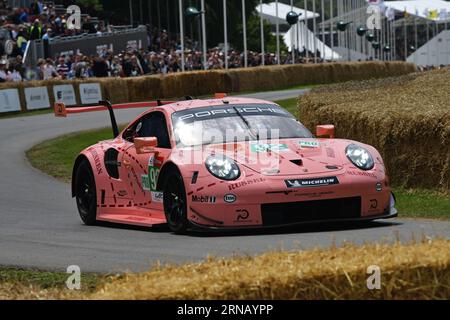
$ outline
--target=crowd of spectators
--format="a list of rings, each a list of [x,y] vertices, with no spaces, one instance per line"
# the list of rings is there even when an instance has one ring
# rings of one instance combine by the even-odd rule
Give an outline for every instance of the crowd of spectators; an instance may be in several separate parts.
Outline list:
[[[4,44],[9,41],[9,48],[0,44],[0,81],[46,80],[55,78],[66,79],[98,77],[130,77],[155,74],[163,74],[181,71],[181,58],[180,38],[165,31],[147,26],[149,44],[149,48],[132,48],[119,52],[104,50],[94,55],[86,55],[76,50],[71,54],[65,54],[58,57],[40,59],[34,68],[24,68],[22,58],[25,52],[28,40],[42,39],[51,41],[55,38],[87,33],[100,35],[107,30],[102,22],[92,23],[89,16],[83,17],[81,30],[69,30],[66,26],[68,15],[64,12],[59,12],[50,4],[46,4],[41,0],[34,0],[29,7],[21,8],[9,8],[6,1],[0,0],[0,23],[3,35],[0,31],[0,42]],[[225,53],[222,46],[208,50],[206,66],[204,66],[203,54],[198,42],[185,38],[185,70],[189,71],[206,69],[211,70],[225,68]],[[244,54],[236,50],[228,50],[228,68],[244,67]],[[248,66],[258,66],[262,64],[262,54],[255,52],[248,52]],[[276,55],[268,52],[264,57],[264,65],[273,65],[278,63]],[[296,63],[304,63],[308,62],[299,51]],[[292,63],[290,53],[282,58],[281,63]]]

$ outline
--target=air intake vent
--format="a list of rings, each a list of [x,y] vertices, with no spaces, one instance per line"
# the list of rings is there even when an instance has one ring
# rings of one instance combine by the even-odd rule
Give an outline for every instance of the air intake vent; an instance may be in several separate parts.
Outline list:
[[[290,160],[292,163],[298,166],[303,166],[303,161],[300,159],[296,160]]]

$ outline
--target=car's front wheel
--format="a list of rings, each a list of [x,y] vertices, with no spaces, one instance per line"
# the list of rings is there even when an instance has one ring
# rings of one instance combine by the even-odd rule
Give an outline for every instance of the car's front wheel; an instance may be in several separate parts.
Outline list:
[[[179,172],[174,170],[168,174],[164,182],[163,188],[164,200],[164,206],[165,216],[169,227],[175,234],[182,234],[186,232],[189,224],[187,217],[187,207],[186,194],[183,180]]]
[[[93,225],[97,222],[96,218],[97,200],[95,180],[90,164],[87,160],[83,160],[80,164],[77,169],[75,177],[75,196],[78,209],[81,218],[83,222],[87,225]]]

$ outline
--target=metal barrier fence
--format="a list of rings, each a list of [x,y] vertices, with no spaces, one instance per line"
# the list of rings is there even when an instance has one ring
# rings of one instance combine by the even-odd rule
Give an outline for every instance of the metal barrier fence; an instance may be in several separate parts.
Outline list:
[[[115,52],[119,52],[125,50],[144,48],[148,47],[147,27],[140,26],[136,28],[104,33],[102,35],[92,34],[85,34],[77,36],[65,37],[55,37],[49,41],[41,40],[37,40],[31,41],[27,54],[24,58],[26,67],[32,67],[36,66],[37,62],[40,58],[54,58],[63,54],[67,55],[81,53],[85,55],[94,55],[99,54],[107,50],[111,49]]]
[[[12,8],[19,7],[29,7],[33,1],[34,0],[8,0],[8,5],[12,7]]]

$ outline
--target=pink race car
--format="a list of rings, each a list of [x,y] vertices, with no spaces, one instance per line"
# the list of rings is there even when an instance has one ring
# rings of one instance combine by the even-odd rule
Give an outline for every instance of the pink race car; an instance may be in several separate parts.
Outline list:
[[[289,113],[275,103],[261,100],[231,97],[221,94],[210,100],[188,100],[177,102],[150,102],[113,105],[106,101],[87,107],[67,107],[60,103],[55,104],[55,115],[62,116],[73,113],[103,110],[110,110],[114,139],[100,142],[82,151],[75,161],[72,182],[72,194],[75,198],[81,218],[85,224],[92,225],[99,221],[145,226],[167,224],[174,233],[182,233],[195,228],[224,229],[258,228],[290,225],[311,222],[385,219],[398,216],[381,155],[373,147],[350,140],[334,139],[334,126],[317,126],[316,138]],[[129,125],[120,133],[112,109],[150,107]]]

